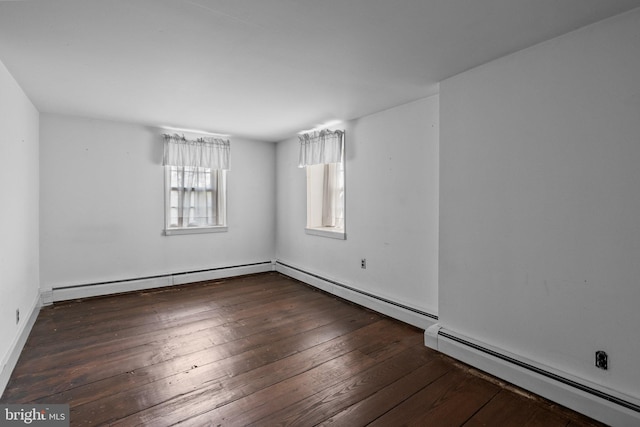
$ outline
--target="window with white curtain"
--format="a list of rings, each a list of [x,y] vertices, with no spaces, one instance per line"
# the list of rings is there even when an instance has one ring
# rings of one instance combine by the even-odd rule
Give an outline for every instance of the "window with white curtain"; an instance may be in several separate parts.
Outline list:
[[[304,167],[306,171],[307,187],[307,218],[306,233],[310,234],[341,239],[345,239],[345,179],[344,156],[344,131],[323,130],[322,131],[307,133],[299,135],[300,147],[299,167]]]
[[[227,231],[226,206],[226,175],[229,168],[229,157],[230,145],[229,141],[213,138],[201,138],[193,141],[177,135],[164,135],[165,199],[165,235]]]

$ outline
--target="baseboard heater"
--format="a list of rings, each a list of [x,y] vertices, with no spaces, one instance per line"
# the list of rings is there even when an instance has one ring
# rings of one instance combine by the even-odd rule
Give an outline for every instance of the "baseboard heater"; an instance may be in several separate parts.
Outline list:
[[[410,306],[352,287],[340,282],[286,263],[279,260],[275,261],[277,271],[295,278],[320,289],[355,303],[372,309],[381,313],[413,325],[423,329],[436,323],[438,319],[438,316]],[[291,272],[286,270],[290,270],[301,274],[286,274]],[[315,281],[308,279],[316,279]]]
[[[213,268],[155,275],[109,281],[88,283],[53,287],[51,291],[43,293],[42,304],[48,304],[58,301],[104,295],[115,293],[170,286],[199,281],[212,280],[241,275],[272,271],[274,267],[272,261],[258,262]]]
[[[598,397],[640,413],[640,406],[585,385],[545,370],[539,368],[516,359],[470,342],[445,332],[440,331],[438,334],[439,335],[473,348],[477,350],[521,367],[554,380],[578,389]]]
[[[492,349],[447,330],[436,324],[425,331],[425,344],[430,347],[509,382],[610,425],[640,425],[640,404],[598,389],[596,385],[590,387],[588,380],[572,379],[570,375],[555,373],[502,351]]]

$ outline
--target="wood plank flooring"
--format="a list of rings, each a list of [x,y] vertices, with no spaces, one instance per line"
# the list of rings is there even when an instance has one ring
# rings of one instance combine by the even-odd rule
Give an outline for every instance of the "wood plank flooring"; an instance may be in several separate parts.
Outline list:
[[[60,303],[42,309],[0,403],[70,403],[71,425],[163,426],[167,425],[346,426],[396,426],[400,425],[467,426],[597,426],[595,421],[510,386],[423,346],[423,331],[351,304],[275,272],[134,293]]]

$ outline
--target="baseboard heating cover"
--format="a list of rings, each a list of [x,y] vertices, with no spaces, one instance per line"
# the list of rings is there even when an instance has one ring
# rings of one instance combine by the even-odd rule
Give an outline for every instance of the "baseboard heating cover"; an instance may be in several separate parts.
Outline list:
[[[219,279],[229,277],[265,272],[274,270],[273,260],[254,263],[221,267],[209,269],[183,272],[113,281],[54,287],[51,292],[43,293],[43,304],[48,304],[60,301],[119,293],[177,285],[194,282]]]
[[[425,345],[536,394],[612,426],[640,426],[640,401],[630,396],[626,396],[587,381],[536,363],[527,359],[493,347],[445,329],[438,323],[425,330]]]
[[[417,327],[421,329],[425,329],[435,324],[439,320],[437,316],[423,311],[355,288],[326,277],[305,270],[287,263],[277,260],[275,263],[277,271],[283,274],[301,281],[307,284],[344,299]]]

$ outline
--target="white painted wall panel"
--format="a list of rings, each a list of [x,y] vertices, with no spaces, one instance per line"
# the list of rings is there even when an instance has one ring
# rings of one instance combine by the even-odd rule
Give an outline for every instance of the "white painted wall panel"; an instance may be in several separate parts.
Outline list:
[[[637,368],[640,352],[637,329],[640,324],[640,225],[640,10],[636,10],[582,29],[490,63],[441,82],[440,292],[440,325],[496,347],[636,398],[640,397],[640,372]],[[594,368],[594,351],[606,350],[611,358],[609,371]]]
[[[41,189],[41,261],[42,281],[44,289],[90,283],[129,279],[267,261],[274,257],[275,235],[275,148],[274,144],[231,137],[231,169],[228,174],[228,232],[164,237],[164,180],[161,129],[117,122],[49,114],[43,114],[41,120]]]
[[[2,225],[2,235],[0,239],[0,393],[4,387],[3,381],[8,380],[9,371],[4,369],[32,311],[37,309],[37,303],[39,296],[39,253],[38,246],[39,226],[38,221],[39,171],[38,164],[39,150],[38,146],[39,136],[38,130],[39,113],[3,64],[0,61],[0,183],[2,190],[0,194],[0,225]],[[19,308],[21,315],[20,323],[16,323],[16,312]]]

